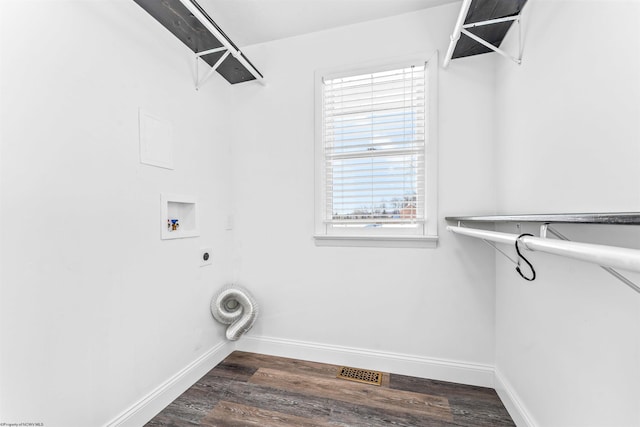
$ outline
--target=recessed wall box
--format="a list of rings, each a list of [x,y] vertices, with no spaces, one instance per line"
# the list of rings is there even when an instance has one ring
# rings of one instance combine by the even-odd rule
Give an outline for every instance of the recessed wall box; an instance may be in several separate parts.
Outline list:
[[[199,236],[198,213],[197,201],[195,197],[171,194],[161,194],[161,239],[173,239]]]

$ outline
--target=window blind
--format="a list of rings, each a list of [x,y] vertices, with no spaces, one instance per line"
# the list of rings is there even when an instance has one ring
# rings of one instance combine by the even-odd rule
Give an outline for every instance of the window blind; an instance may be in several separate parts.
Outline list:
[[[393,70],[323,80],[323,142],[325,165],[325,188],[326,211],[325,220],[335,226],[411,226],[425,221],[425,71],[425,64]]]

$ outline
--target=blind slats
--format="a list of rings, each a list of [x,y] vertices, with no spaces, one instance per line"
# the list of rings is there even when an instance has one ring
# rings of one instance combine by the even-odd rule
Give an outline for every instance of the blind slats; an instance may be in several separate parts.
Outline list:
[[[425,203],[424,196],[425,158],[425,66],[419,65],[390,71],[346,77],[324,81],[323,94],[323,134],[326,187],[326,221],[335,224],[415,224],[424,221]]]
[[[421,125],[408,125],[406,126],[390,128],[363,129],[353,130],[353,129],[349,132],[332,131],[331,128],[325,135],[325,139],[327,143],[350,142],[348,141],[370,138],[377,138],[375,139],[385,138],[402,137],[402,139],[424,139],[424,127]]]
[[[324,103],[325,108],[330,109],[338,106],[355,104],[362,105],[377,103],[381,102],[400,101],[406,102],[411,101],[413,102],[421,100],[421,95],[416,95],[412,88],[398,87],[400,88],[387,88],[380,92],[373,94],[365,92],[354,94],[346,94],[336,95],[330,98],[325,98]]]
[[[372,148],[393,145],[424,145],[424,130],[411,135],[399,134],[392,134],[380,136],[371,136],[367,137],[361,134],[359,138],[341,139],[327,138],[327,145],[324,151],[342,149],[350,149],[364,147],[370,147]],[[367,145],[366,141],[371,141],[371,143]]]
[[[408,150],[400,148],[395,149],[391,148],[393,149],[375,150],[360,151],[350,152],[329,152],[324,155],[329,159],[335,158],[342,159],[353,159],[372,158],[393,157],[398,155],[407,153]],[[409,151],[415,151],[410,149],[409,149]]]
[[[370,176],[354,176],[348,177],[342,176],[340,186],[342,186],[341,188],[347,187],[350,185],[371,185],[372,179]],[[404,178],[405,174],[403,173],[395,173],[397,174],[392,174],[376,177],[377,178],[374,182],[379,185],[402,183],[407,182],[397,178]],[[327,188],[331,190],[332,185],[327,184]]]
[[[399,120],[397,121],[393,121],[373,124],[367,123],[362,123],[344,124],[338,128],[330,128],[324,129],[324,134],[325,138],[331,136],[337,136],[350,135],[355,133],[370,132],[382,132],[390,130],[409,129],[422,129],[423,131],[425,125],[423,121],[418,120],[414,120],[409,127],[407,120]]]
[[[329,80],[324,82],[325,92],[329,96],[333,95],[337,92],[343,91],[358,90],[368,91],[381,85],[389,84],[402,83],[406,82],[406,74],[404,71],[393,76],[388,76],[384,78],[374,77],[371,75],[366,75],[362,79],[342,82],[338,79]],[[413,75],[414,85],[417,86],[424,86],[424,77],[425,73],[421,71],[415,71]]]
[[[386,125],[394,123],[407,123],[407,117],[402,112],[398,114],[388,114],[383,116],[371,117],[371,115],[360,117],[353,117],[349,120],[343,120],[334,125],[333,120],[325,122],[324,129],[325,131],[330,130],[348,130],[356,126],[360,127],[365,126],[374,128],[379,127],[383,127]],[[424,122],[423,117],[414,117],[414,121],[417,125]]]
[[[325,119],[335,118],[339,118],[342,116],[350,116],[359,114],[382,113],[387,114],[393,112],[399,114],[404,114],[405,116],[411,112],[420,113],[419,108],[424,106],[424,100],[417,100],[412,104],[405,104],[401,101],[382,102],[373,106],[354,106],[341,109],[334,108],[330,110],[325,110]]]
[[[369,157],[362,156],[361,158],[348,158],[342,159],[336,155],[332,158],[328,158],[326,166],[331,166],[335,168],[339,168],[344,169],[348,167],[352,169],[358,168],[362,169],[367,168],[381,168],[386,169],[403,167],[407,167],[408,163],[414,167],[420,167],[424,163],[422,158],[414,157],[408,157],[401,152],[400,155],[390,156],[392,158],[385,158],[382,156],[376,159],[376,154],[382,154],[380,150],[374,150],[371,152],[368,151],[356,153],[358,154],[367,153],[374,155],[373,157],[369,156]],[[410,153],[412,149],[409,149],[408,152]]]

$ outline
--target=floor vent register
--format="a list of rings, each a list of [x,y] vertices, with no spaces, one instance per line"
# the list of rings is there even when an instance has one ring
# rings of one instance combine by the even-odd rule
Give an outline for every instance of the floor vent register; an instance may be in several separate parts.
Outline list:
[[[383,374],[380,372],[355,368],[345,367],[340,367],[338,373],[337,378],[356,382],[374,385],[381,385],[382,379]]]

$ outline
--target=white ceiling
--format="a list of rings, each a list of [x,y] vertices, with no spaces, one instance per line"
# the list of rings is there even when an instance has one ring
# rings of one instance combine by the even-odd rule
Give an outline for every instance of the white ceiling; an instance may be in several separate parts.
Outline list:
[[[460,0],[198,0],[201,5],[238,47],[314,32],[330,28],[396,15],[458,1]]]

